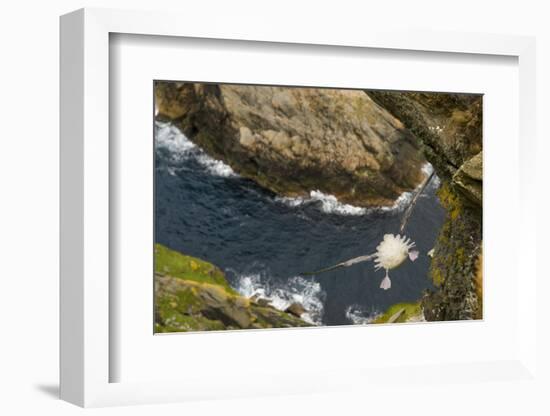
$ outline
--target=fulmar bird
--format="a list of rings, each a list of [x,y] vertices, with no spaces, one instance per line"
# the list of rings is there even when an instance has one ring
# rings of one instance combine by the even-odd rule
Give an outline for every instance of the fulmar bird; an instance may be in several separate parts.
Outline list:
[[[314,275],[329,271],[343,267],[348,267],[362,262],[374,260],[375,264],[375,271],[384,268],[386,272],[384,279],[381,281],[380,288],[386,290],[391,289],[391,281],[389,275],[389,271],[402,265],[408,257],[411,261],[415,261],[419,255],[418,250],[410,250],[416,246],[409,238],[401,234],[403,233],[417,201],[428,185],[435,176],[433,168],[430,173],[425,179],[423,183],[417,190],[414,196],[409,203],[407,208],[404,213],[399,230],[399,234],[385,234],[382,241],[378,245],[375,253],[368,255],[360,256],[314,272],[301,273],[304,275]]]
[[[416,250],[410,250],[416,245],[409,238],[399,235],[385,234],[383,240],[377,247],[375,255],[375,269],[378,270],[383,267],[386,271],[386,274],[381,283],[380,288],[387,290],[391,288],[391,281],[388,273],[390,269],[394,269],[400,266],[405,261],[407,257],[412,261],[414,261],[418,258],[419,252]]]
[[[394,269],[403,264],[407,257],[413,262],[418,258],[419,252],[411,249],[415,247],[415,243],[411,241],[408,237],[397,234],[385,234],[382,240],[377,247],[375,253],[368,255],[361,256],[342,262],[330,267],[312,272],[304,273],[301,275],[314,275],[344,267],[348,267],[362,262],[374,260],[375,264],[375,271],[383,268],[387,271],[380,285],[380,289],[387,290],[391,288],[391,281],[389,275],[389,270]]]

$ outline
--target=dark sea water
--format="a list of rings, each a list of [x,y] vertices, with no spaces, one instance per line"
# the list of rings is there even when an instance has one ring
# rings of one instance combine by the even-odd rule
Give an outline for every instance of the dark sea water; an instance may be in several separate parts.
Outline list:
[[[300,272],[316,270],[361,255],[373,253],[386,233],[397,233],[407,195],[403,196],[395,208],[390,210],[366,210],[339,203],[333,197],[313,192],[310,198],[295,199],[281,198],[234,173],[229,166],[212,159],[169,124],[156,123],[155,132],[156,173],[155,186],[155,227],[156,241],[178,251],[209,261],[224,270],[232,286],[246,296],[257,294],[271,299],[275,307],[283,308],[295,300],[301,303],[309,310],[308,319],[318,324],[329,325],[364,323],[393,304],[418,300],[425,289],[433,287],[428,277],[429,259],[427,253],[433,246],[445,214],[435,194],[438,181],[434,180],[417,203],[404,233],[415,242],[420,255],[416,262],[407,261],[399,268],[391,271],[392,288],[386,292],[379,287],[385,271],[375,271],[373,262],[368,262],[310,277],[300,277]]]

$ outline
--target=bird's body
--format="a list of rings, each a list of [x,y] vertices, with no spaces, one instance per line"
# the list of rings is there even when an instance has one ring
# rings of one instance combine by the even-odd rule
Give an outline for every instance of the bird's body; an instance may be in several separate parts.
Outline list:
[[[400,235],[386,234],[380,244],[378,245],[375,253],[368,255],[360,256],[314,272],[303,273],[303,275],[313,275],[337,269],[343,267],[348,267],[358,263],[374,260],[375,264],[375,271],[384,268],[387,274],[381,283],[380,288],[387,290],[391,288],[391,281],[388,274],[389,270],[394,269],[402,265],[408,257],[411,261],[415,261],[418,256],[419,252],[411,249],[416,245],[409,238]]]
[[[348,267],[366,261],[374,260],[375,266],[375,270],[386,269],[386,275],[380,284],[380,289],[387,290],[391,288],[391,281],[388,272],[402,265],[408,257],[410,261],[415,261],[419,254],[417,250],[410,250],[416,245],[413,241],[401,234],[405,229],[417,200],[435,176],[435,171],[432,170],[418,189],[405,211],[399,229],[399,234],[385,234],[383,239],[376,248],[376,252],[363,256],[356,257],[314,272],[302,273],[302,275],[312,275],[326,272],[343,267]],[[431,251],[433,257],[433,248]]]
[[[414,247],[414,243],[404,236],[389,234],[385,234],[382,242],[377,246],[375,262],[376,264],[376,269],[384,268],[388,270],[399,267],[406,259],[410,248]]]
[[[410,250],[416,245],[407,237],[400,234],[385,234],[382,240],[377,247],[375,253],[368,255],[360,256],[314,272],[301,273],[304,275],[313,275],[329,271],[343,267],[348,267],[358,263],[374,260],[375,264],[375,271],[383,268],[386,270],[386,274],[380,285],[380,289],[387,290],[391,288],[391,282],[388,271],[397,268],[403,264],[408,257],[411,261],[415,261],[420,253],[416,250]],[[432,171],[425,179],[423,183],[417,190],[415,194],[404,213],[398,233],[403,233],[417,201],[420,196],[424,191],[435,176],[435,171]],[[433,257],[433,248],[431,251]]]
[[[388,274],[389,270],[395,269],[404,263],[407,257],[413,262],[418,256],[418,251],[410,251],[416,245],[409,238],[400,235],[386,234],[381,242],[377,247],[375,255],[375,269],[378,270],[382,268],[386,269],[386,275],[381,283],[380,288],[387,290],[391,288],[391,281]]]

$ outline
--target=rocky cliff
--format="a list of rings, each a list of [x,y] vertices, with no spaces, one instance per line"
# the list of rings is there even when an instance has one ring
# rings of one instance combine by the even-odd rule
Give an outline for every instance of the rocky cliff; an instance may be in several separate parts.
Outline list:
[[[236,329],[282,328],[289,327],[301,327],[311,325],[294,315],[306,312],[304,310],[286,313],[273,308],[267,301],[260,299],[251,299],[241,296],[230,287],[222,271],[211,263],[179,253],[157,243],[155,247],[155,332],[179,332]]]
[[[421,166],[428,160],[441,180],[439,199],[447,211],[447,217],[434,248],[430,276],[437,288],[422,299],[422,309],[427,320],[473,319],[482,317],[482,136],[482,99],[480,95],[461,94],[290,88],[166,82],[155,82],[156,105],[159,119],[169,120],[212,156],[223,160],[237,172],[280,195],[300,196],[316,190],[335,195],[340,201],[361,206],[391,206],[400,194],[417,186],[422,180]],[[161,291],[174,286],[160,273],[157,278]]]
[[[437,290],[426,294],[422,302],[425,318],[432,321],[439,320],[477,319],[482,317],[482,112],[482,97],[478,95],[404,92],[366,91],[370,97],[400,120],[422,143],[422,147],[427,159],[434,167],[442,182],[439,192],[440,201],[447,210],[447,217],[435,245],[430,273]]]
[[[374,102],[367,94],[358,90],[344,90],[184,83],[174,82],[155,82],[155,94],[158,117],[172,122],[213,157],[224,160],[238,173],[281,195],[290,196],[301,196],[315,190],[334,195],[342,202],[360,206],[391,206],[404,191],[410,191],[422,181],[421,167],[425,162],[416,139],[405,129],[400,121]]]

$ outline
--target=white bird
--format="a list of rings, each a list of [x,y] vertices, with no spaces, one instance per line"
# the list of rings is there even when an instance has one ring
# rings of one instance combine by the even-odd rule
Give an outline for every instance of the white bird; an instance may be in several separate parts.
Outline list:
[[[375,264],[375,271],[383,268],[386,270],[386,274],[380,285],[380,289],[387,290],[391,288],[391,281],[389,275],[389,270],[394,269],[403,264],[407,257],[413,262],[418,258],[419,252],[416,250],[411,250],[416,245],[409,238],[398,234],[385,234],[383,239],[377,247],[375,253],[368,255],[361,256],[342,262],[330,267],[313,272],[303,273],[301,275],[310,275],[322,273],[343,267],[348,267],[366,261],[374,260]]]
[[[415,261],[418,257],[419,253],[417,250],[410,250],[416,245],[409,238],[399,235],[385,234],[383,240],[377,247],[375,255],[375,271],[383,268],[386,270],[386,274],[381,283],[380,288],[387,290],[391,288],[391,281],[389,277],[389,270],[399,267],[408,257],[411,261]]]
[[[374,259],[376,271],[382,268],[386,269],[386,274],[380,285],[380,289],[387,290],[391,288],[391,281],[389,275],[389,270],[394,269],[403,264],[408,257],[411,261],[415,261],[419,255],[419,251],[410,249],[415,248],[415,243],[405,236],[400,234],[385,234],[382,240],[377,247],[375,253],[358,257],[342,262],[330,267],[313,272],[302,273],[302,275],[313,275],[329,271],[343,267],[348,267],[361,262],[369,261]],[[435,171],[432,170],[419,188],[406,209],[400,224],[399,232],[403,233],[417,201],[428,185],[435,176]]]

